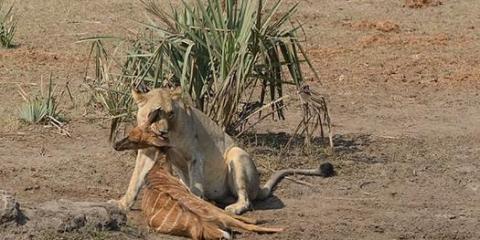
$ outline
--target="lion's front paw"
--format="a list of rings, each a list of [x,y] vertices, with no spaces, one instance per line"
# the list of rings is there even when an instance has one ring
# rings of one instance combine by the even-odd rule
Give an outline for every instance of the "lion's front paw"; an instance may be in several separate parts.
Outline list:
[[[112,199],[108,201],[108,203],[114,205],[120,209],[124,211],[128,211],[129,209],[128,205],[127,205],[123,199],[123,198],[119,200],[115,199]]]
[[[250,209],[250,204],[246,203],[234,203],[236,204],[232,204],[226,207],[225,210],[226,211],[232,214],[239,215]]]

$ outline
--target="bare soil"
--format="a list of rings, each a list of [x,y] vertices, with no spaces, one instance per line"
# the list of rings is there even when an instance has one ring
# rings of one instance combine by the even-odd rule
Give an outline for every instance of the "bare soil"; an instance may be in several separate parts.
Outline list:
[[[273,235],[240,234],[238,239],[480,239],[480,73],[480,2],[476,0],[445,0],[438,4],[423,4],[437,1],[370,0],[352,1],[326,0],[322,1],[303,0],[297,13],[297,19],[302,22],[307,36],[305,45],[320,76],[321,83],[312,80],[310,84],[328,98],[336,133],[334,153],[324,152],[319,145],[306,155],[298,145],[278,159],[279,148],[297,124],[298,106],[291,106],[288,119],[282,122],[267,121],[257,128],[258,132],[242,140],[268,176],[271,170],[286,166],[313,167],[325,161],[333,162],[338,174],[332,178],[295,177],[309,185],[286,180],[281,183],[273,198],[255,205],[256,211],[246,214],[266,221],[266,225],[287,227],[285,232]],[[0,188],[14,194],[20,202],[27,205],[62,198],[78,201],[104,201],[122,196],[134,166],[134,153],[116,153],[108,141],[108,121],[85,106],[89,96],[82,84],[89,45],[75,42],[80,38],[98,34],[122,36],[130,29],[138,28],[134,20],[144,19],[142,9],[136,1],[118,0],[78,1],[45,0],[41,1],[16,1],[20,17],[15,49],[0,49],[0,86],[3,90],[0,100]],[[70,120],[68,126],[72,138],[58,134],[56,129],[40,126],[28,126],[17,121],[17,108],[23,101],[17,92],[19,84],[26,90],[38,91],[40,82],[46,80],[51,72],[57,84],[70,84],[75,99],[74,103],[64,97],[63,111]],[[140,212],[136,210],[129,213],[129,226],[121,232],[42,233],[32,237],[41,239],[160,239],[171,238],[146,231]],[[409,7],[407,2],[419,2],[422,7]],[[294,4],[294,0],[285,0],[285,5]],[[27,239],[33,236],[18,236]]]

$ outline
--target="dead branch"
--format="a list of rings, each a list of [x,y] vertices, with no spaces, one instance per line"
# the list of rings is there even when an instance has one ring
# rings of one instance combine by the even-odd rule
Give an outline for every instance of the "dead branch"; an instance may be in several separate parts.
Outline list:
[[[310,187],[312,187],[313,189],[314,185],[308,182],[297,179],[290,177],[285,177],[285,179],[287,179],[298,184],[303,185]]]

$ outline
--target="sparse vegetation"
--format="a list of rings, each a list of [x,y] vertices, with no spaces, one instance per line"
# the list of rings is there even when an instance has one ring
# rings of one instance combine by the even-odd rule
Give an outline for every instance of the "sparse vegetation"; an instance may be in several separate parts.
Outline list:
[[[13,10],[14,5],[13,4],[5,10],[4,9],[5,4],[3,0],[0,0],[0,46],[4,47],[5,48],[9,48],[13,46],[12,42],[15,34],[16,28],[17,20],[15,17]]]
[[[95,75],[92,79],[85,77],[88,85],[92,93],[90,102],[100,106],[105,110],[107,115],[111,118],[111,126],[110,139],[113,136],[115,131],[122,121],[128,120],[132,118],[135,106],[133,104],[132,97],[130,93],[132,85],[131,80],[127,75],[123,74],[117,75],[112,73],[111,70],[114,66],[111,58],[109,58],[103,44],[99,39],[93,42],[90,54],[95,56]]]
[[[267,6],[265,0],[233,0],[183,1],[180,7],[172,7],[170,13],[166,12],[152,0],[143,0],[143,4],[150,17],[149,22],[143,24],[146,28],[130,46],[126,61],[122,64],[118,76],[112,72],[118,57],[108,55],[100,39],[94,39],[91,52],[95,59],[95,76],[85,80],[93,91],[94,100],[102,105],[112,118],[112,134],[120,122],[132,116],[133,110],[130,89],[132,85],[137,85],[141,82],[151,87],[162,87],[181,86],[184,92],[190,95],[195,106],[203,111],[231,133],[236,132],[243,133],[242,129],[250,128],[247,123],[251,116],[258,114],[262,119],[271,115],[284,119],[285,96],[294,96],[303,99],[298,93],[302,93],[305,79],[301,64],[306,63],[316,75],[301,45],[301,41],[297,33],[301,26],[292,23],[291,17],[296,11],[297,4],[284,12],[279,11],[281,0]],[[309,139],[314,131],[308,131],[309,123],[313,129],[322,128],[321,119],[325,117],[323,123],[330,124],[324,98],[315,98],[322,103],[301,101],[304,105],[305,117],[302,121],[303,128],[296,129],[300,132],[306,132]],[[285,94],[285,88],[289,85],[294,86],[293,94]],[[260,113],[269,109],[269,113]]]
[[[23,121],[30,124],[36,124],[40,123],[45,124],[50,124],[59,129],[61,133],[68,136],[70,135],[64,128],[64,123],[65,119],[60,109],[59,108],[61,100],[66,91],[71,96],[68,84],[60,93],[57,89],[57,86],[53,83],[51,75],[46,89],[44,89],[43,82],[40,85],[40,94],[29,94],[19,85],[19,93],[24,100],[24,104],[19,109],[19,118]]]
[[[25,101],[25,102],[20,109],[20,118],[26,122],[31,123],[47,122],[49,117],[57,118],[60,116],[60,112],[58,110],[58,105],[56,101],[56,97],[55,90],[51,78],[49,81],[47,93],[45,94],[42,87],[41,94],[38,96],[32,96],[31,94],[27,94],[20,86],[19,88],[19,92]]]

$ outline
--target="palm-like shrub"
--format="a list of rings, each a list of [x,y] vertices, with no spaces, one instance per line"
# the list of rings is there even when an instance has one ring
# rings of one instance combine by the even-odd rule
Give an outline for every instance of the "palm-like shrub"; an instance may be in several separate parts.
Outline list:
[[[114,119],[113,128],[124,117],[123,113],[130,112],[132,103],[128,87],[142,82],[152,87],[165,86],[181,86],[184,92],[190,95],[195,106],[203,111],[219,124],[229,131],[237,130],[253,114],[271,107],[270,114],[283,118],[284,110],[285,85],[293,85],[301,94],[304,78],[301,66],[304,62],[313,70],[297,37],[298,26],[291,24],[291,17],[296,9],[296,5],[284,12],[279,12],[280,0],[267,8],[264,0],[203,0],[182,1],[180,7],[172,7],[168,13],[151,0],[141,0],[150,17],[148,22],[142,23],[146,29],[140,37],[132,43],[126,60],[122,66],[120,76],[111,73],[111,67],[105,49],[99,39],[95,41],[92,48],[96,61],[96,76],[88,82],[94,91],[95,98],[113,115],[122,117]],[[329,125],[328,115],[324,99],[319,98],[323,103],[317,109],[307,106],[317,103],[304,101],[305,113],[314,111],[311,116],[302,120],[304,125],[312,124],[318,126],[324,116]]]
[[[36,124],[37,123],[47,123],[52,120],[57,121],[62,120],[61,114],[58,108],[58,95],[56,92],[56,88],[53,83],[51,77],[50,78],[46,92],[43,88],[43,84],[41,84],[41,94],[29,94],[20,87],[19,88],[19,92],[25,102],[19,109],[19,115],[20,119],[28,123]]]

